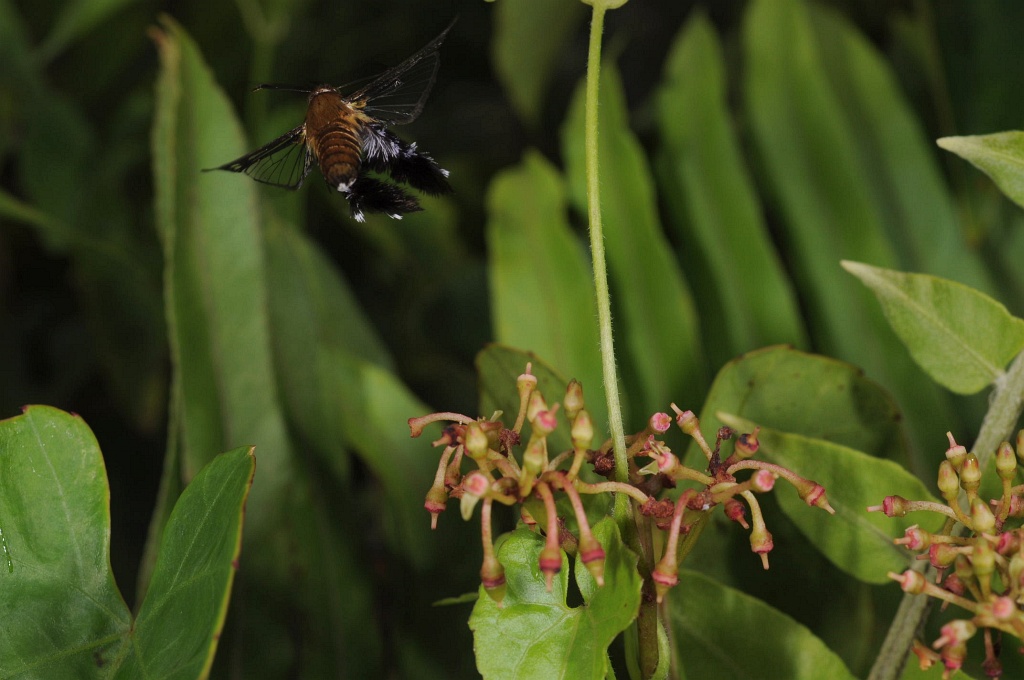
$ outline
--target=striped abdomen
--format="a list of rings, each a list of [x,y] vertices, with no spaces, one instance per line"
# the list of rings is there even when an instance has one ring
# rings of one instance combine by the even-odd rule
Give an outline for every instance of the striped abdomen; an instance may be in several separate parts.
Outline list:
[[[339,191],[348,192],[360,171],[362,117],[347,104],[334,89],[323,88],[311,94],[307,113],[306,126],[307,143],[317,160],[324,178],[331,187]]]

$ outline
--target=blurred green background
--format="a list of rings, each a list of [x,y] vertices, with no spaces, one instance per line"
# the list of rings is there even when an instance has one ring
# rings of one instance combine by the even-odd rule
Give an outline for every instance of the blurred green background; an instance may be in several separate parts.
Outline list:
[[[475,353],[493,339],[521,346],[530,339],[574,334],[592,315],[586,307],[545,319],[541,333],[525,329],[514,308],[518,277],[533,273],[529,260],[508,274],[510,260],[495,251],[503,229],[545,228],[547,219],[573,230],[584,244],[578,142],[569,106],[585,68],[589,8],[570,0],[319,2],[315,0],[124,2],[119,0],[0,1],[0,415],[8,417],[28,403],[45,403],[82,414],[104,449],[111,484],[114,571],[130,605],[167,451],[175,448],[176,427],[167,425],[174,371],[165,316],[164,257],[156,225],[152,133],[159,60],[151,33],[162,13],[193,38],[213,77],[234,104],[252,149],[300,122],[304,102],[287,93],[249,93],[257,82],[343,83],[386,69],[428,42],[455,16],[459,17],[442,50],[440,77],[419,121],[395,130],[450,169],[455,193],[398,223],[379,217],[357,225],[315,172],[297,194],[259,186],[263,230],[279,220],[339,276],[356,321],[335,318],[339,328],[365,328],[374,363],[406,387],[410,406],[476,414]],[[696,409],[718,369],[736,354],[783,341],[861,365],[890,390],[907,414],[910,467],[929,483],[948,428],[969,444],[984,409],[984,397],[965,399],[944,394],[910,366],[866,293],[837,268],[842,256],[973,284],[1024,314],[1024,253],[1019,214],[983,176],[930,142],[944,135],[983,134],[1021,126],[1024,5],[1014,1],[633,1],[606,16],[605,54],[617,67],[621,98],[610,70],[603,113],[620,135],[605,156],[606,217],[664,245],[652,287],[682,305],[643,313],[618,301],[622,352],[645,352],[644,326],[678,322],[679,365],[665,369],[676,383],[652,376],[621,358],[633,429],[666,398]],[[284,408],[289,440],[309,479],[318,480],[308,532],[261,546],[267,559],[309,589],[303,596],[242,577],[229,615],[261,630],[263,649],[226,637],[216,673],[259,668],[265,677],[471,677],[475,673],[465,607],[430,608],[431,601],[476,589],[479,551],[472,525],[442,516],[442,532],[419,537],[435,546],[418,562],[396,550],[373,481],[388,476],[349,429],[337,438],[339,453],[317,439],[293,407]],[[318,620],[315,580],[336,581],[325,599],[352,603],[351,620]],[[430,462],[385,484],[418,504],[430,483]],[[278,348],[276,380],[283,393],[294,379],[287,361],[288,347]],[[289,561],[294,542],[321,546],[321,559]],[[839,650],[855,673],[870,663],[870,649]],[[539,339],[535,349],[566,374],[579,373]],[[871,637],[885,628],[885,613],[857,623]],[[639,255],[630,241],[608,241],[624,262]],[[405,437],[405,416],[395,417],[391,437]],[[432,457],[426,442],[414,442],[426,461]]]

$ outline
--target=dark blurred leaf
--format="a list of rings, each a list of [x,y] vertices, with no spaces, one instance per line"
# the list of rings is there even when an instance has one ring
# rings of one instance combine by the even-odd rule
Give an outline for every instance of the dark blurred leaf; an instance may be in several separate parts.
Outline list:
[[[538,678],[561,677],[604,679],[609,670],[607,649],[613,640],[635,617],[640,604],[640,579],[636,569],[636,556],[623,544],[613,520],[607,518],[593,528],[594,535],[606,551],[605,586],[598,587],[590,574],[578,559],[573,570],[586,605],[574,608],[567,606],[566,601],[569,574],[568,561],[563,554],[562,568],[555,576],[551,592],[546,591],[544,577],[538,566],[538,557],[544,544],[543,537],[524,529],[515,530],[498,548],[498,557],[505,569],[508,588],[501,609],[482,589],[469,624],[475,635],[478,669],[485,678]]]
[[[126,6],[131,5],[131,0],[73,0],[61,4],[60,13],[53,28],[38,49],[38,56],[44,61],[49,61],[61,53],[72,43],[108,19]]]
[[[837,261],[842,257],[893,268],[896,262],[895,251],[886,234],[878,205],[872,194],[867,170],[861,166],[857,148],[860,142],[830,83],[805,3],[795,0],[756,0],[745,17],[744,37],[746,65],[745,95],[756,144],[765,165],[766,177],[779,205],[780,226],[787,241],[796,281],[809,320],[815,349],[859,365],[896,394],[914,434],[914,445],[921,446],[934,432],[945,432],[957,419],[944,394],[907,357],[874,302],[846,278]]]
[[[572,35],[586,12],[586,6],[577,2],[551,2],[547,0],[518,0],[514,2],[497,2],[494,7],[494,37],[492,41],[492,56],[497,74],[519,114],[528,124],[536,126],[539,122],[546,89]]]
[[[718,680],[837,680],[854,678],[838,656],[801,624],[758,600],[694,572],[681,570],[679,583],[669,594],[669,608],[674,642],[680,655],[681,664],[688,678],[714,678]]]
[[[659,223],[652,176],[641,146],[629,128],[625,97],[617,72],[611,62],[603,66],[600,89],[599,150],[602,213],[612,296],[612,308],[621,345],[618,354],[628,416],[643,418],[664,408],[673,400],[693,398],[700,394],[706,381],[700,347],[698,321],[692,297]],[[571,202],[584,215],[587,203],[584,131],[585,115],[583,87],[578,89],[561,135]]]
[[[488,196],[489,215],[488,236],[493,323],[497,341],[541,356],[556,370],[583,383],[590,403],[604,402],[596,315],[591,272],[582,244],[569,228],[565,214],[564,187],[558,174],[538,153],[529,152],[520,166],[500,173],[494,180]]]
[[[730,123],[722,52],[713,27],[704,14],[697,13],[681,31],[667,60],[664,82],[657,95],[661,145],[658,159],[663,197],[675,215],[671,225],[679,235],[684,262],[691,268],[689,280],[702,282],[694,290],[701,313],[705,350],[716,366],[743,352],[776,343],[807,344],[794,293],[770,238],[755,191],[741,155],[741,148]]]
[[[1003,305],[982,293],[958,283],[922,274],[907,274],[852,262],[843,262],[844,268],[857,277],[874,292],[894,329],[919,365],[937,382],[957,393],[970,394],[980,391],[1003,375],[1006,365],[1024,346],[1024,321],[1011,315]]]
[[[992,290],[993,283],[977,252],[970,248],[956,219],[951,197],[938,168],[934,150],[914,116],[893,73],[892,68],[862,34],[837,13],[822,7],[812,6],[814,23],[824,67],[856,141],[854,145],[889,240],[898,254],[902,269],[927,272],[949,278],[988,292]]]
[[[249,538],[257,542],[267,539],[266,532],[286,520],[279,511],[289,482],[290,448],[276,389],[271,352],[263,253],[254,183],[227,173],[204,174],[199,170],[240,154],[244,148],[241,131],[222,92],[217,88],[195,45],[175,22],[165,18],[163,31],[155,33],[161,64],[153,138],[154,169],[156,184],[157,225],[165,248],[167,314],[181,413],[180,419],[183,474],[187,480],[220,448],[249,442],[259,446],[261,478],[248,505]]]

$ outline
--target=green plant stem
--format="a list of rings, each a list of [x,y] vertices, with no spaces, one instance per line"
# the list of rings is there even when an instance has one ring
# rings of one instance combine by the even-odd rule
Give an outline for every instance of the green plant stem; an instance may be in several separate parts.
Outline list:
[[[1024,352],[1016,357],[1007,373],[996,384],[989,407],[972,450],[978,456],[980,470],[986,470],[999,443],[1008,438],[1024,407]],[[905,594],[867,680],[894,680],[900,676],[914,637],[929,609],[929,598],[919,595]],[[924,572],[924,563],[916,563],[914,569]]]
[[[593,2],[586,83],[585,147],[590,245],[592,256],[595,291],[598,314],[603,375],[608,410],[609,426],[615,461],[615,480],[621,483],[628,483],[629,460],[627,454],[615,359],[610,300],[603,232],[600,197],[598,108],[601,59],[601,40],[606,6],[600,2]],[[642,677],[650,678],[658,667],[657,606],[654,597],[646,597],[642,602],[637,620],[638,662]],[[639,538],[640,529],[632,521],[633,509],[628,498],[622,494],[617,494],[615,507],[626,543],[639,555],[641,566],[650,561],[650,555],[645,554]],[[645,592],[654,593],[649,568],[643,570]]]
[[[610,301],[600,202],[598,108],[601,59],[601,41],[605,8],[596,2],[593,11],[590,36],[586,85],[585,141],[589,228],[599,326],[603,376],[608,409],[609,425],[616,467],[616,480],[623,483],[628,482],[628,466],[615,360]]]

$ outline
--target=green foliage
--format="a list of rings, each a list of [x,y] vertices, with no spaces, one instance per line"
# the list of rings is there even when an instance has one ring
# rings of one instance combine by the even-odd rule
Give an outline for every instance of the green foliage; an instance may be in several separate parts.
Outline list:
[[[0,649],[0,675],[15,678],[143,677],[194,678],[208,674],[224,620],[239,555],[244,509],[256,465],[250,448],[241,448],[218,456],[199,472],[178,500],[166,525],[149,592],[134,619],[120,595],[110,567],[110,509],[106,472],[96,439],[81,418],[47,407],[29,407],[22,416],[0,422],[0,527],[4,535],[6,564],[0,596],[0,631],[6,643]]]
[[[509,594],[500,608],[481,590],[469,624],[475,633],[478,669],[487,678],[532,678],[561,676],[599,680],[608,675],[607,645],[634,619],[640,600],[640,579],[636,569],[636,556],[624,545],[614,522],[608,517],[592,529],[606,551],[605,586],[599,587],[578,559],[572,572],[585,603],[573,608],[566,603],[570,569],[566,557],[550,592],[546,590],[543,577],[537,566],[537,559],[544,543],[543,538],[529,530],[519,529],[507,536],[499,549],[499,560],[506,565]]]

